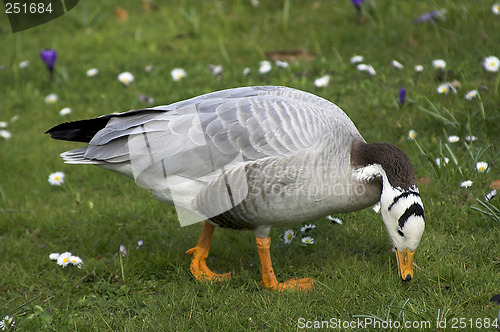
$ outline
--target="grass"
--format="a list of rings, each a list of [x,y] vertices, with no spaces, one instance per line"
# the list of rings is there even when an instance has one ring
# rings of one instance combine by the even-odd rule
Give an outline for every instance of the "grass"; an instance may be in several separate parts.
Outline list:
[[[0,139],[0,316],[13,315],[18,330],[211,330],[298,330],[301,317],[308,321],[371,319],[381,321],[430,321],[430,330],[450,330],[452,320],[467,319],[467,323],[496,318],[498,309],[488,299],[500,291],[498,196],[483,204],[490,183],[498,179],[500,99],[498,73],[487,73],[479,63],[488,55],[500,56],[500,19],[490,11],[493,2],[422,1],[410,3],[367,0],[359,16],[349,1],[261,1],[260,7],[252,7],[248,1],[156,1],[157,10],[144,10],[138,1],[116,1],[82,2],[65,16],[33,29],[12,34],[5,15],[0,13],[0,101],[0,121],[8,121],[9,140]],[[202,225],[180,228],[173,208],[162,204],[124,177],[93,167],[64,165],[57,154],[79,145],[50,140],[43,132],[59,122],[149,106],[138,101],[141,94],[151,95],[159,105],[225,88],[261,84],[286,85],[315,93],[337,103],[351,118],[367,141],[389,141],[401,147],[414,163],[426,212],[426,231],[416,255],[417,270],[411,283],[402,283],[396,273],[395,258],[379,215],[369,209],[341,216],[345,225],[331,225],[326,219],[315,221],[314,246],[301,246],[296,238],[287,246],[281,240],[284,229],[273,230],[273,261],[278,278],[312,277],[318,282],[311,293],[277,293],[263,290],[260,284],[260,268],[252,233],[216,230],[208,263],[217,272],[233,271],[233,280],[222,284],[199,283],[191,276],[185,251],[196,244]],[[315,54],[313,61],[300,60],[287,69],[275,67],[266,76],[258,73],[259,61],[264,60],[266,51],[292,49]],[[70,251],[84,259],[83,268],[61,267],[48,259],[49,253]],[[58,57],[53,82],[39,58],[39,51],[47,47],[57,49]],[[446,20],[415,25],[410,21],[423,12],[446,8]],[[358,53],[377,70],[376,77],[357,71],[348,59]],[[459,80],[458,94],[437,95],[437,84]],[[46,180],[49,174],[59,169],[67,174],[63,187],[51,187]],[[133,72],[136,81],[126,88],[115,78],[123,71]],[[173,83],[169,72],[177,66],[186,69],[188,77]],[[328,73],[332,79],[326,89],[313,86],[314,79]],[[222,64],[225,70],[219,80],[207,69],[208,64]],[[448,63],[444,72],[432,69],[432,59],[443,58]],[[474,169],[477,161],[488,161],[490,172],[480,174]],[[408,91],[407,104],[399,105],[397,96],[401,85]],[[480,97],[468,102],[463,96],[470,89],[479,89]],[[56,104],[46,104],[43,99],[51,92],[60,96]],[[128,21],[121,22],[116,14],[117,5],[128,13]],[[89,79],[84,73],[97,66],[100,75]],[[72,113],[64,119],[57,112],[64,107],[71,107]],[[435,158],[450,158],[448,165],[436,167]],[[410,128],[418,133],[416,142],[406,139]],[[404,64],[403,71],[391,67],[392,58]],[[453,145],[446,140],[449,135],[459,135],[461,140]],[[448,328],[437,327],[436,319],[448,319]],[[466,134],[479,137],[473,144],[463,141]],[[125,258],[118,254],[120,244],[129,250]],[[417,63],[426,67],[421,74],[412,69]],[[473,180],[471,188],[459,187],[464,180]],[[31,61],[27,69],[17,67],[24,59]],[[245,67],[252,68],[249,77],[241,74]],[[144,245],[136,250],[137,240],[143,240]]]

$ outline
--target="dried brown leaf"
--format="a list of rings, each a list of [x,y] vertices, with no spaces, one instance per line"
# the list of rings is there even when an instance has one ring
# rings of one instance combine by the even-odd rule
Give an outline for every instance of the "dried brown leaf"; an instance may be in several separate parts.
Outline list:
[[[296,62],[303,59],[306,61],[310,61],[314,59],[316,55],[306,50],[295,49],[286,49],[282,50],[271,51],[265,52],[266,57],[274,61],[281,61]]]
[[[120,7],[116,7],[115,9],[115,13],[118,20],[118,21],[122,22],[126,22],[128,19],[128,12],[122,8]]]
[[[430,184],[432,182],[433,178],[431,177],[420,177],[418,180],[418,184]]]
[[[489,188],[496,190],[499,190],[500,188],[500,179],[498,180],[496,180],[490,183]]]

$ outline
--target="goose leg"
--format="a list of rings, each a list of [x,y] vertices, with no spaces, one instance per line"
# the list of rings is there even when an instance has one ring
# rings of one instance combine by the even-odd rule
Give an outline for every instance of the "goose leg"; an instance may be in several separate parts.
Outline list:
[[[200,281],[222,281],[231,278],[230,273],[220,274],[216,274],[211,271],[206,265],[205,261],[208,255],[212,236],[215,226],[207,222],[205,222],[203,230],[196,247],[190,249],[185,253],[193,255],[190,266],[190,270],[195,278]]]
[[[261,263],[263,283],[264,287],[279,291],[288,290],[295,290],[308,291],[312,289],[314,282],[313,278],[302,278],[298,280],[293,278],[287,281],[282,283],[278,283],[273,270],[272,265],[270,254],[270,247],[271,241],[270,237],[261,238],[256,236],[256,242],[259,255]]]

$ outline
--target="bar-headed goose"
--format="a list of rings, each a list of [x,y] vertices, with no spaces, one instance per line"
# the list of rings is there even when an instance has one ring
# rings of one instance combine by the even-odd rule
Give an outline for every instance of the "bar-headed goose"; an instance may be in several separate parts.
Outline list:
[[[150,189],[156,198],[176,206],[179,219],[182,225],[205,221],[201,236],[196,246],[186,252],[192,254],[191,271],[198,280],[220,280],[229,278],[230,274],[214,274],[205,264],[215,226],[239,230],[253,230],[262,267],[263,286],[274,289],[311,289],[314,279],[306,278],[281,283],[276,280],[271,263],[269,234],[272,227],[297,224],[331,214],[360,210],[380,201],[382,217],[393,245],[396,249],[399,272],[403,280],[409,281],[413,275],[413,256],[424,230],[424,213],[412,164],[402,150],[389,143],[366,143],[348,116],[338,107],[329,101],[309,93],[285,87],[264,86],[237,88],[210,93],[168,105],[101,116],[97,118],[60,124],[47,131],[53,139],[86,142],[88,146],[61,154],[67,164],[94,164],[100,167],[118,172],[134,179],[139,186]]]

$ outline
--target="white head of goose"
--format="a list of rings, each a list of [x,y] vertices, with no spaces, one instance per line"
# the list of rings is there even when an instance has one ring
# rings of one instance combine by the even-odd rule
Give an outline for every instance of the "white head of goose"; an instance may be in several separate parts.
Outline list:
[[[262,268],[263,286],[280,291],[290,289],[310,290],[314,279],[308,278],[278,282],[273,271],[270,255],[270,231],[272,227],[293,225],[331,214],[360,210],[380,201],[383,219],[397,254],[398,270],[403,280],[409,281],[413,275],[413,256],[424,230],[423,208],[416,184],[414,170],[407,156],[393,144],[381,143],[367,144],[347,115],[333,103],[309,93],[285,87],[264,86],[236,88],[207,94],[164,106],[106,115],[97,118],[60,124],[47,131],[53,139],[86,142],[88,146],[60,154],[67,164],[94,164],[100,167],[118,172],[134,179],[139,186],[150,189],[157,199],[175,205],[181,225],[205,221],[201,236],[196,246],[186,252],[192,254],[191,271],[198,280],[222,280],[230,278],[230,274],[215,274],[206,265],[212,234],[215,226],[227,228],[254,231]]]

